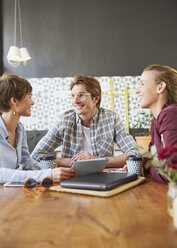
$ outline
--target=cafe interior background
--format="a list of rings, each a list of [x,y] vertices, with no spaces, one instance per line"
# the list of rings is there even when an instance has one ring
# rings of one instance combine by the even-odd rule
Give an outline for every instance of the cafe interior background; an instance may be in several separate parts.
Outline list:
[[[102,106],[114,110],[119,113],[121,118],[127,129],[130,133],[138,121],[145,116],[138,114],[141,112],[135,91],[142,71],[149,64],[162,64],[177,68],[177,14],[177,0],[171,0],[67,0],[21,0],[16,9],[16,19],[15,15],[15,0],[0,0],[0,73],[7,72],[14,73],[28,79],[33,86],[33,99],[35,103],[32,109],[32,117],[20,119],[27,130],[30,152],[38,141],[56,120],[58,115],[71,107],[71,103],[68,96],[70,83],[74,75],[79,73],[96,77],[100,81],[102,88]],[[18,66],[12,67],[7,58],[9,47],[14,46],[27,48],[31,58],[26,62],[20,62]],[[145,122],[142,127],[146,129],[150,125]],[[147,115],[149,110],[144,110]]]

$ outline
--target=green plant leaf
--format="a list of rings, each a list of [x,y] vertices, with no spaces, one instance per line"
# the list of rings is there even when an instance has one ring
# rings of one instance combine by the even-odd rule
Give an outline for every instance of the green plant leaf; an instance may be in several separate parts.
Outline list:
[[[165,177],[165,178],[171,182],[172,182],[172,179],[165,173],[160,169],[157,169],[158,173]]]
[[[162,162],[157,159],[155,159],[155,158],[151,160],[152,165],[156,167],[161,167],[162,166]]]
[[[152,165],[152,161],[150,160],[148,160],[145,165],[146,170],[147,169],[151,167]]]
[[[154,156],[156,156],[157,152],[157,149],[155,145],[152,146],[150,152],[151,150],[151,155]]]
[[[148,151],[144,153],[143,156],[148,158],[151,159],[153,158],[153,155]]]
[[[169,168],[169,177],[172,178],[173,181],[176,182],[177,182],[177,170],[173,170],[172,168]]]

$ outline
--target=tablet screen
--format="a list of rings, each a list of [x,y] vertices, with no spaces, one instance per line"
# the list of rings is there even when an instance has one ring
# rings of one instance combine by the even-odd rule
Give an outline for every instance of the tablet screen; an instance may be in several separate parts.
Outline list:
[[[72,163],[72,168],[76,170],[78,176],[79,175],[85,175],[97,172],[101,172],[105,167],[108,162],[108,159],[104,158],[102,159],[96,159],[82,160],[76,161]]]

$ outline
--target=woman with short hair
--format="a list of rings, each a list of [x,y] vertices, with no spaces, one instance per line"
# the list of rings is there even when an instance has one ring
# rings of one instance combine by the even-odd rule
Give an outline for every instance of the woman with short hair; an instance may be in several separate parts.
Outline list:
[[[75,175],[75,170],[68,168],[62,168],[46,169],[40,170],[38,162],[37,162],[30,157],[29,149],[28,148],[26,134],[23,125],[19,121],[21,116],[31,116],[31,108],[34,103],[32,99],[32,88],[29,82],[25,79],[16,75],[8,74],[4,74],[0,79],[0,112],[2,112],[0,118],[0,183],[4,183],[8,181],[16,180],[20,180],[24,181],[29,177],[34,177],[37,181],[41,181],[45,177],[52,177],[54,182],[58,182],[62,180],[67,179]],[[18,170],[21,166],[22,170]]]

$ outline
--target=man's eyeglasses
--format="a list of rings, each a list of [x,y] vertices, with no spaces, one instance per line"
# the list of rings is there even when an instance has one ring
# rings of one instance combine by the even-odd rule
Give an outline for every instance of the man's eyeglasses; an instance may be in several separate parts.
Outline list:
[[[24,184],[24,188],[33,188],[37,186],[39,187],[44,186],[42,187],[48,188],[52,186],[53,185],[53,181],[52,178],[48,177],[46,177],[39,183],[33,178],[29,178],[25,180]]]
[[[72,101],[76,98],[77,98],[81,101],[85,100],[86,96],[90,96],[92,94],[88,93],[80,93],[75,95],[73,94],[70,95],[70,96],[72,100]]]

